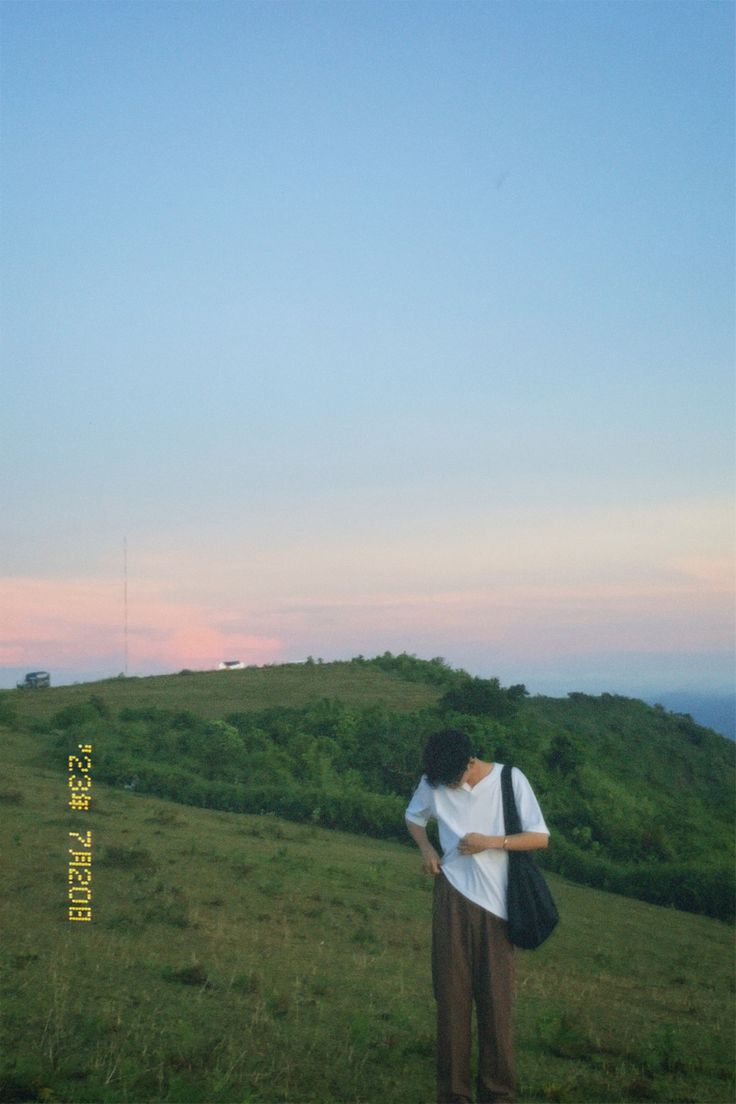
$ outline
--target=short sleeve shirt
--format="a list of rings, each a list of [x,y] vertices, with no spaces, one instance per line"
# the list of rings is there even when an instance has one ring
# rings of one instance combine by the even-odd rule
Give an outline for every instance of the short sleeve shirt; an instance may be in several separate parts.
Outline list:
[[[406,819],[425,828],[430,819],[436,819],[443,853],[441,870],[452,886],[467,898],[502,919],[507,919],[506,898],[508,871],[508,853],[502,849],[489,849],[473,855],[462,855],[458,849],[461,839],[470,832],[500,836],[505,834],[501,785],[502,764],[495,763],[490,772],[472,788],[465,782],[461,787],[431,786],[424,775],[421,779],[406,810]],[[526,777],[517,767],[512,769],[512,784],[522,831],[549,833],[536,797]]]

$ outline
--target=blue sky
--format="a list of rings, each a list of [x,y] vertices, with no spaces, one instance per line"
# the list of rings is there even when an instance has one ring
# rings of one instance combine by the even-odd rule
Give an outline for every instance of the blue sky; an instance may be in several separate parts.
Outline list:
[[[122,670],[122,544],[128,537],[130,674],[211,666],[224,657],[263,662],[408,650],[547,691],[724,690],[731,684],[733,624],[733,5],[713,2],[681,3],[16,3],[2,4],[4,483],[2,528],[0,685],[13,685],[17,670],[46,667],[61,681]]]

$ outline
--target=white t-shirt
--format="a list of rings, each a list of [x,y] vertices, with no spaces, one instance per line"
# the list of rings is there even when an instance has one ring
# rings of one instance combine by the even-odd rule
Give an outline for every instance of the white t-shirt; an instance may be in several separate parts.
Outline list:
[[[463,855],[457,850],[461,839],[470,832],[501,836],[505,834],[501,782],[502,764],[495,763],[490,772],[472,788],[466,783],[455,789],[441,784],[432,788],[423,774],[406,811],[406,820],[425,828],[431,817],[438,821],[440,842],[443,851],[442,871],[454,888],[470,900],[502,919],[507,919],[506,900],[508,869],[508,852],[503,849],[488,849],[476,854]],[[515,766],[512,770],[512,784],[522,830],[550,834],[531,786],[523,773]]]

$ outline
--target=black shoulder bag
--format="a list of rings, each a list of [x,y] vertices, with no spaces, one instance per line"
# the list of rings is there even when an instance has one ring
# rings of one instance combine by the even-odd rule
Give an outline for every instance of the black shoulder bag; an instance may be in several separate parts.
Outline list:
[[[508,921],[507,935],[511,943],[525,949],[535,949],[547,939],[559,921],[558,911],[543,875],[537,866],[531,851],[509,851],[507,903]],[[512,767],[504,764],[501,775],[505,831],[508,836],[522,831],[512,786]]]

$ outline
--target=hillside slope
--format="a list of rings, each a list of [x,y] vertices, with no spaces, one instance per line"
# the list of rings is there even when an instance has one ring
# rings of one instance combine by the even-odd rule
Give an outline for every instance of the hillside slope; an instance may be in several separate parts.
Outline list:
[[[620,696],[572,694],[565,699],[523,698],[523,686],[504,691],[495,680],[473,680],[438,661],[386,654],[380,658],[329,664],[307,663],[252,670],[111,681],[49,691],[5,694],[0,700],[0,712],[45,739],[42,761],[65,770],[66,756],[80,741],[95,743],[98,778],[192,804],[242,812],[272,811],[291,819],[388,838],[404,839],[403,810],[420,772],[421,748],[430,731],[447,724],[466,729],[477,752],[489,760],[515,763],[533,782],[553,834],[553,846],[540,858],[547,868],[589,885],[730,920],[734,913],[733,803],[736,747],[729,741],[683,717]]]
[[[4,752],[2,870],[5,892],[2,903],[3,1062],[0,1099],[60,1102],[179,1102],[424,1104],[433,1098],[433,1012],[429,974],[430,884],[421,874],[416,853],[397,844],[261,817],[186,807],[97,783],[92,757],[93,805],[88,813],[69,810],[67,781],[57,770],[33,764],[44,745],[35,735],[0,729]],[[563,923],[541,951],[517,956],[519,1100],[601,1102],[651,1100],[718,1103],[733,1100],[732,1057],[733,990],[730,929],[718,922],[574,886],[551,876]],[[92,830],[92,923],[69,923],[65,903],[68,831]]]
[[[278,665],[229,671],[190,672],[173,675],[111,679],[38,691],[16,690],[1,692],[0,699],[13,709],[21,720],[46,719],[68,705],[86,701],[92,692],[100,695],[114,712],[126,707],[189,710],[203,718],[220,718],[239,710],[259,710],[275,706],[300,707],[315,699],[332,698],[356,705],[381,704],[396,711],[409,711],[436,703],[440,691],[430,685],[405,682],[380,669],[354,666],[348,663]]]

